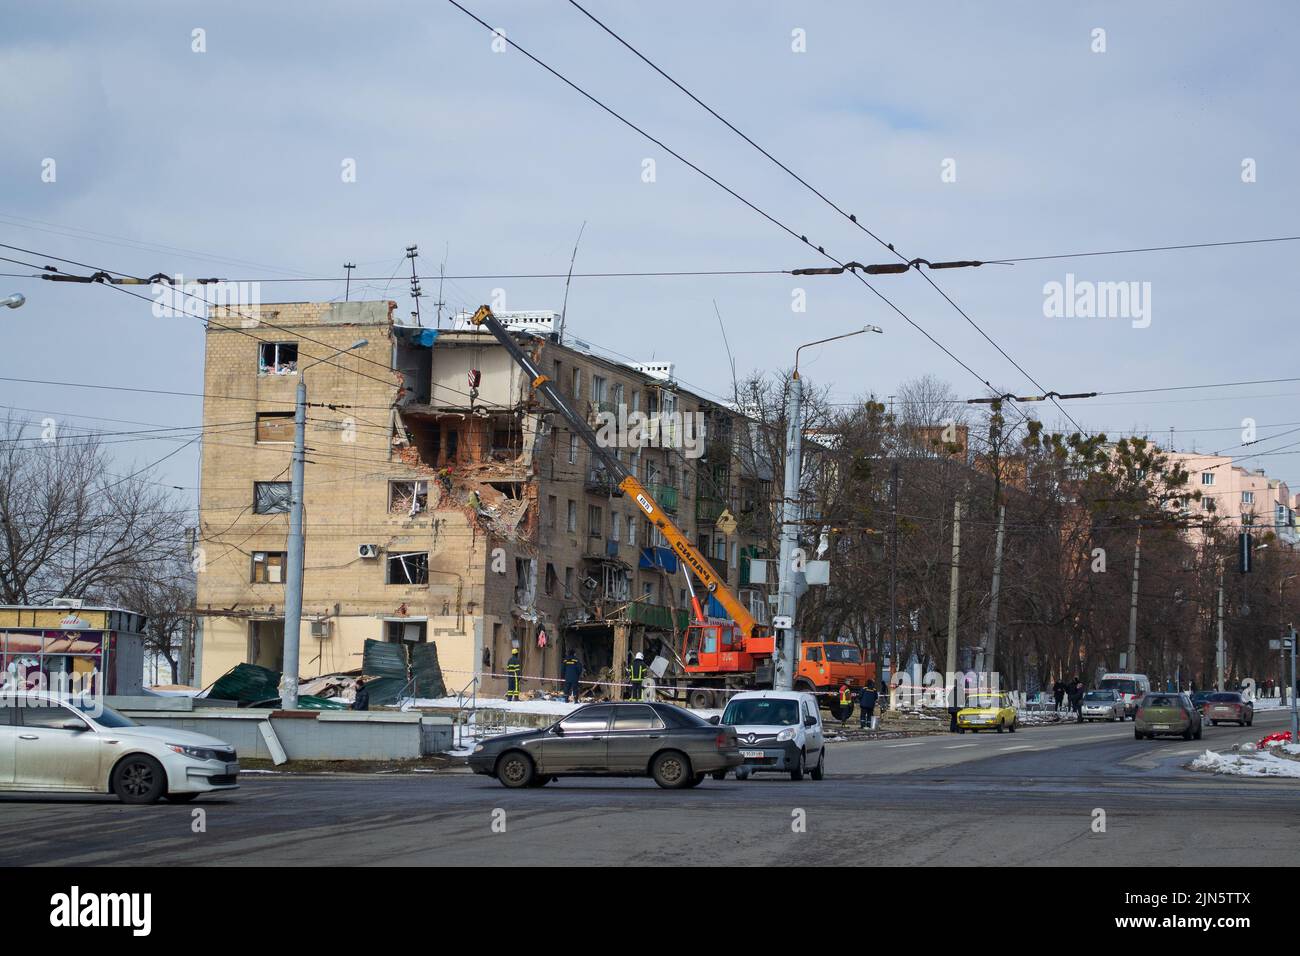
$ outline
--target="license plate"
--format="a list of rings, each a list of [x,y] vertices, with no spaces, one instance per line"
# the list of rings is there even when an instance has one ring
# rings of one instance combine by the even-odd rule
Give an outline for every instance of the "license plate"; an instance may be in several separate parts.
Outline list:
[[[239,765],[236,761],[232,763],[226,763],[225,770],[226,775],[236,775],[239,770]]]
[[[764,751],[760,750],[742,750],[741,753],[742,757],[747,758],[755,758],[762,759],[765,755]]]
[[[1153,729],[1158,730],[1166,730],[1170,729],[1170,725],[1166,724],[1153,724]]]

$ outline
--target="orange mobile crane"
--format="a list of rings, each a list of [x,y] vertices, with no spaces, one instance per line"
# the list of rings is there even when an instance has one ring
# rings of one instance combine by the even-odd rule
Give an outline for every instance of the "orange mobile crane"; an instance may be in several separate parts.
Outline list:
[[[760,624],[671,519],[627,466],[602,446],[590,424],[570,406],[551,379],[539,369],[487,306],[483,305],[472,315],[471,324],[487,329],[530,378],[531,384],[584,442],[624,494],[635,503],[709,595],[714,596],[730,616],[731,620],[706,619],[691,588],[694,619],[688,626],[680,656],[689,685],[688,704],[697,707],[725,704],[725,695],[716,693],[726,688],[771,687],[776,636]]]

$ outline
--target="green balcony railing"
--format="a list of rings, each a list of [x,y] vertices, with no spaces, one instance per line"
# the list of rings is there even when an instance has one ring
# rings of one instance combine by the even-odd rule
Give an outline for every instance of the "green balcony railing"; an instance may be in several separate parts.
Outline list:
[[[652,497],[664,510],[676,514],[679,507],[679,491],[674,487],[659,483],[652,483],[647,487]]]

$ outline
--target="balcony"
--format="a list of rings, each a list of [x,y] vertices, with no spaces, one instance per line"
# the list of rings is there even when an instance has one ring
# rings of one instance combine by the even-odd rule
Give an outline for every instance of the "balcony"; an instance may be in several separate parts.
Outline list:
[[[651,496],[659,506],[669,513],[677,514],[679,506],[679,493],[675,487],[659,483],[651,483],[647,488]]]
[[[707,559],[714,571],[723,582],[728,582],[729,569],[726,558],[716,558],[708,555]]]
[[[713,524],[720,517],[725,508],[725,503],[718,499],[701,497],[696,500],[695,515],[697,522]]]
[[[622,495],[622,491],[605,470],[601,469],[594,469],[588,473],[584,486],[585,490],[589,493],[599,495],[603,497],[614,497]]]

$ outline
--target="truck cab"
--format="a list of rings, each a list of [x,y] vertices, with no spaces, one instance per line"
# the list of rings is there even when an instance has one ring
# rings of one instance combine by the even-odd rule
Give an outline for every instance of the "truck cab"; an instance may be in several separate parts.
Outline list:
[[[875,663],[864,662],[862,652],[855,644],[835,642],[805,642],[801,641],[794,685],[795,689],[820,695],[824,701],[827,696],[835,696],[837,706],[840,686],[847,685],[856,693],[861,690],[869,679],[874,680],[876,676]]]

